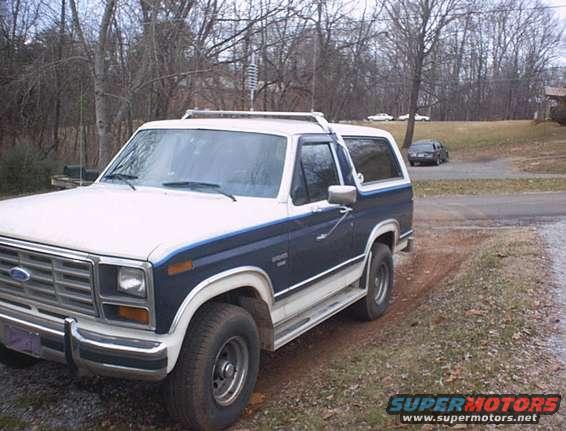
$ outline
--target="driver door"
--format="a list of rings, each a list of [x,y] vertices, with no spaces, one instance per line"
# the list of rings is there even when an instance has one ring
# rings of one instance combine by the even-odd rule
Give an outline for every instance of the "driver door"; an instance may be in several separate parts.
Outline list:
[[[289,287],[305,287],[314,282],[319,281],[334,271],[337,267],[352,256],[353,228],[352,216],[347,209],[339,205],[328,203],[328,186],[342,184],[335,157],[334,143],[324,140],[304,140],[299,144],[296,161],[289,205],[289,214],[293,219],[289,234],[289,254],[290,260]]]

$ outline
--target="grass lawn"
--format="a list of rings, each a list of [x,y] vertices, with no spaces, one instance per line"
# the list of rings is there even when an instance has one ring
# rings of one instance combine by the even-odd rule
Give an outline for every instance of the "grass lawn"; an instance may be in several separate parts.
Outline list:
[[[429,138],[435,138],[445,143],[451,151],[462,152],[470,151],[480,148],[499,146],[505,147],[542,141],[546,142],[558,140],[566,140],[566,127],[560,126],[556,123],[548,122],[537,124],[529,120],[516,120],[514,121],[450,121],[442,122],[436,121],[416,123],[414,140]],[[375,127],[386,130],[394,136],[398,144],[402,144],[406,128],[407,122],[395,121],[391,122],[364,122],[356,124]]]
[[[566,389],[564,373],[559,373],[559,361],[549,346],[549,323],[553,310],[538,237],[534,230],[520,229],[496,234],[467,265],[457,278],[435,289],[415,311],[385,329],[363,347],[345,351],[318,375],[313,375],[298,389],[292,387],[268,402],[255,416],[243,424],[246,429],[381,429],[404,428],[395,416],[389,416],[385,410],[389,397],[394,394],[421,393],[435,394],[464,393],[561,393]],[[541,418],[540,423],[545,430],[564,430],[564,416],[559,414]]]
[[[526,192],[543,192],[566,191],[566,178],[550,178],[540,179],[537,178],[533,179],[515,179],[497,180],[485,179],[463,180],[442,180],[420,181],[414,181],[413,184],[415,196],[420,197],[447,195],[464,195],[507,194]]]
[[[491,159],[505,157],[511,157],[521,159],[516,162],[520,168],[530,172],[549,173],[566,173],[566,127],[550,122],[536,124],[529,120],[519,120],[517,121],[491,121],[469,122],[459,121],[437,122],[420,122],[416,123],[414,140],[429,138],[435,138],[446,144],[453,157],[459,159],[474,160]],[[394,122],[358,122],[357,124],[388,130],[395,138],[398,144],[402,144],[406,128],[406,122],[392,121]]]

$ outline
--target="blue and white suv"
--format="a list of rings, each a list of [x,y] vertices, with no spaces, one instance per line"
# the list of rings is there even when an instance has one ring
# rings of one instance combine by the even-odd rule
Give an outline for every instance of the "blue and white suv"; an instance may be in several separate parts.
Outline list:
[[[275,350],[348,306],[359,319],[372,320],[384,313],[390,299],[394,276],[392,254],[410,247],[412,236],[413,192],[407,169],[391,135],[378,129],[327,123],[321,114],[190,111],[181,120],[151,122],[141,126],[92,186],[0,202],[0,360],[10,366],[27,366],[41,358],[62,362],[79,375],[89,374],[164,381],[164,393],[171,415],[194,429],[222,429],[237,420],[252,394],[258,372],[260,349]]]

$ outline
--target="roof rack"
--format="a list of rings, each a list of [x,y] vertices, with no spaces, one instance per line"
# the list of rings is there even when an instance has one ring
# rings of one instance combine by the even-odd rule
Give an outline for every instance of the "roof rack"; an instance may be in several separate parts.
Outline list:
[[[325,118],[323,113],[317,112],[292,112],[260,111],[236,111],[204,110],[188,109],[181,119],[187,119],[197,117],[242,117],[271,118],[302,119],[316,122],[326,133],[334,133],[329,123]]]

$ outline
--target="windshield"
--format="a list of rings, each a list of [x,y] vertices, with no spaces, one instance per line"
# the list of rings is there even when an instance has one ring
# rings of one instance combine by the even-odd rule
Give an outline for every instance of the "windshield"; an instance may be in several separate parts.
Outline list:
[[[432,151],[434,150],[433,145],[432,143],[428,142],[417,142],[410,146],[410,150],[421,151]]]
[[[229,131],[185,129],[186,130],[143,130],[138,132],[122,153],[112,164],[106,172],[102,182],[117,182],[126,178],[132,185],[164,187],[172,183],[200,183],[211,184],[225,192],[233,195],[272,198],[277,197],[283,172],[286,148],[286,138],[274,135]],[[207,192],[202,187],[197,190]]]

